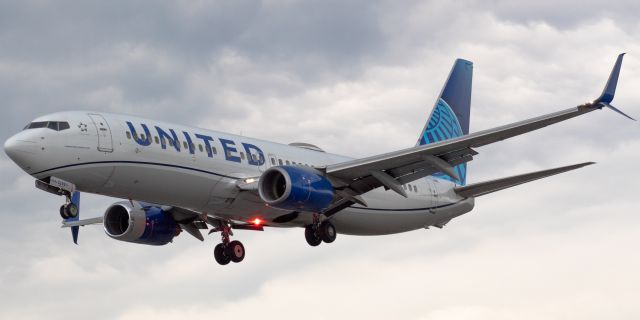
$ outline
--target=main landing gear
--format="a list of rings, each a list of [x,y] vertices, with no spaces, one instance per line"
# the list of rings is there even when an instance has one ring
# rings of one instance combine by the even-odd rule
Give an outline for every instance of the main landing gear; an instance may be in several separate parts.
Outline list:
[[[214,256],[216,261],[221,265],[226,265],[230,262],[239,263],[244,259],[245,255],[245,249],[242,243],[236,240],[230,242],[230,236],[233,234],[229,225],[225,223],[223,226],[221,231],[222,235],[222,242],[215,246],[214,251]]]
[[[320,222],[319,216],[315,213],[314,215],[312,224],[305,227],[305,238],[308,244],[315,247],[319,245],[323,242],[328,243],[334,242],[337,236],[337,233],[334,225],[329,221]]]
[[[61,217],[66,220],[66,219],[73,218],[77,217],[79,212],[78,206],[72,202],[69,196],[67,196],[67,200],[66,203],[61,206],[59,210]]]

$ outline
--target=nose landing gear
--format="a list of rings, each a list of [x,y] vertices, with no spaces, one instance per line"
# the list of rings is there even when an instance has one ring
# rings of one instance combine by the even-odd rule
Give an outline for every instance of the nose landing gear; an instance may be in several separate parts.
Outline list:
[[[61,206],[59,210],[61,215],[62,219],[66,219],[73,218],[77,217],[79,212],[78,206],[72,202],[71,203],[71,199],[67,198],[67,203]]]

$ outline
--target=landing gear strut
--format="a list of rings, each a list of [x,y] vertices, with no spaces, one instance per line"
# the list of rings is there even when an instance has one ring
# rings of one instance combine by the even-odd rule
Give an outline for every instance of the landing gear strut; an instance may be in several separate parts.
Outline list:
[[[221,229],[222,237],[222,242],[215,246],[214,251],[214,256],[216,261],[221,265],[226,265],[230,262],[239,263],[244,259],[245,255],[245,249],[242,243],[236,240],[230,242],[230,236],[233,235],[231,228],[227,223],[223,223],[222,230]]]
[[[337,234],[336,230],[334,225],[329,221],[320,222],[319,216],[316,214],[314,214],[313,219],[313,223],[305,227],[305,238],[308,244],[315,247],[316,246],[323,242],[327,243],[331,243],[335,241]]]

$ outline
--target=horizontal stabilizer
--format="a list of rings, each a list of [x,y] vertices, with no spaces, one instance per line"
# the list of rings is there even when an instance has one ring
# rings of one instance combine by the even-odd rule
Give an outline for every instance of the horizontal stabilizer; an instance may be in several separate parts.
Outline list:
[[[484,195],[536,180],[573,170],[589,165],[594,164],[594,162],[587,162],[585,163],[577,164],[568,166],[528,173],[509,177],[477,183],[456,188],[454,190],[457,194],[463,197],[475,197]]]
[[[103,217],[97,217],[95,218],[91,218],[82,220],[70,221],[64,221],[63,220],[61,228],[70,227],[75,227],[88,225],[101,224],[103,223]]]

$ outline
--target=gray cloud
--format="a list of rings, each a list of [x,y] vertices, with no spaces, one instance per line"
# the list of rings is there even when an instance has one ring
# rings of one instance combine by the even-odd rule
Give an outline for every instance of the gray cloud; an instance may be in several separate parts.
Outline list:
[[[638,118],[640,73],[637,5],[632,1],[596,2],[506,2],[394,1],[316,2],[276,1],[91,2],[5,1],[0,4],[0,89],[3,113],[0,137],[7,138],[36,116],[60,110],[81,109],[122,112],[285,142],[302,139],[337,153],[361,156],[412,146],[455,57],[463,57],[475,61],[472,130],[483,129],[577,105],[599,94],[616,54],[627,51],[615,104]],[[269,230],[263,233],[239,232],[249,252],[244,264],[220,268],[210,254],[217,238],[201,243],[184,235],[166,247],[153,248],[109,240],[99,228],[82,227],[79,246],[71,245],[68,230],[58,229],[57,209],[62,199],[35,190],[33,181],[1,154],[0,165],[3,230],[0,234],[0,279],[5,293],[0,304],[0,318],[137,318],[298,317],[453,319],[458,318],[564,318],[568,314],[587,319],[638,317],[635,302],[640,284],[637,259],[638,227],[635,165],[640,159],[637,125],[606,110],[484,148],[470,165],[470,179],[476,181],[583,161],[598,161],[595,166],[478,199],[476,209],[443,228],[383,237],[342,237],[330,246],[308,248],[300,230]],[[83,195],[82,216],[97,216],[115,199]]]

